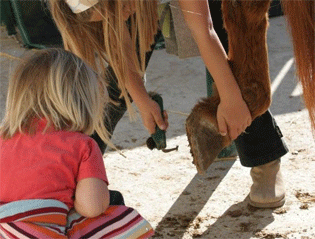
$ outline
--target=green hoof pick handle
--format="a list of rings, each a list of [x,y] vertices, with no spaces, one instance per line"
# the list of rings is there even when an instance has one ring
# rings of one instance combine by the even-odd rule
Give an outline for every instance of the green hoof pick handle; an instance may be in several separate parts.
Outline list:
[[[154,134],[150,135],[152,136],[148,138],[146,143],[148,148],[152,150],[155,148],[159,149],[157,150],[162,150],[162,152],[167,153],[175,150],[177,151],[178,150],[178,146],[177,146],[174,148],[169,149],[165,149],[166,147],[166,138],[165,131],[160,129],[157,125],[156,127],[156,130]],[[163,104],[163,100],[160,94],[153,92],[149,92],[150,97],[159,104],[159,106],[161,110],[161,114],[164,120],[164,116],[163,111],[164,111]]]
[[[157,125],[156,127],[156,130],[154,134],[152,134],[150,138],[149,137],[146,143],[147,143],[147,147],[152,150],[155,148],[159,149],[157,150],[165,149],[166,147],[166,138],[165,131],[160,129]],[[157,102],[159,105],[163,119],[164,119],[163,112],[164,111],[163,104],[163,100],[160,94],[154,92],[150,92],[149,94],[153,100]]]

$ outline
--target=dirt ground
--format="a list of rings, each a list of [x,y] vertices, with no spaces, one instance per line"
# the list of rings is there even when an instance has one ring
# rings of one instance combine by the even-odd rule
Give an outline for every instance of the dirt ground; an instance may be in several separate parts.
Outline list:
[[[162,94],[165,108],[169,113],[170,126],[167,133],[167,142],[168,148],[179,146],[178,151],[167,153],[155,150],[151,151],[144,145],[148,135],[140,121],[130,122],[127,113],[119,123],[113,137],[113,141],[122,151],[126,158],[111,150],[105,154],[104,159],[110,183],[110,189],[117,190],[123,193],[127,205],[136,208],[152,225],[156,230],[155,238],[178,238],[231,239],[282,238],[315,239],[315,143],[312,134],[309,119],[301,98],[301,89],[296,80],[291,42],[286,30],[284,17],[271,18],[268,36],[268,40],[273,99],[271,110],[282,131],[284,139],[290,150],[282,159],[282,169],[286,185],[286,203],[283,207],[273,210],[269,209],[263,210],[248,206],[247,199],[251,184],[250,169],[241,166],[239,160],[221,161],[214,162],[204,176],[198,175],[192,161],[185,132],[185,119],[199,98],[206,96],[205,68],[199,57],[182,60],[168,54],[163,50],[155,50],[147,72],[147,91],[156,91]],[[7,36],[3,26],[1,30],[0,81],[0,120],[4,115],[5,99],[8,75],[18,61],[13,57],[21,57],[30,50],[24,48],[13,39]]]

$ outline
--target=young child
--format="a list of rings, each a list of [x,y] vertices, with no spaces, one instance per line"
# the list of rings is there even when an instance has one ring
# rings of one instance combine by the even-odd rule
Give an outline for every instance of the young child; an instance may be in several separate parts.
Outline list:
[[[104,142],[114,147],[108,139],[108,135],[104,125],[104,109],[109,100],[105,84],[97,74],[80,59],[73,54],[60,49],[51,49],[37,52],[27,59],[22,61],[10,79],[6,107],[6,114],[0,129],[0,236],[14,238],[29,234],[33,237],[42,238],[46,235],[50,238],[64,238],[93,238],[102,236],[110,238],[111,233],[118,235],[130,235],[130,238],[137,238],[142,235],[146,238],[153,234],[152,228],[137,212],[130,208],[123,206],[110,206],[110,197],[107,178],[101,152],[97,144],[89,135],[96,131]]]

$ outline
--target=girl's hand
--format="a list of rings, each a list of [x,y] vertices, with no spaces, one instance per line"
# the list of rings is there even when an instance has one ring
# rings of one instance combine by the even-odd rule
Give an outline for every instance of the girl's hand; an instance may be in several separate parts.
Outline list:
[[[140,112],[144,126],[148,131],[151,134],[155,133],[155,129],[156,125],[162,130],[166,130],[168,127],[168,119],[167,114],[164,113],[165,120],[164,121],[161,115],[161,111],[159,106],[148,94],[144,85],[144,82],[141,75],[140,75],[133,62],[134,61],[128,61],[128,66],[127,79],[125,83],[125,86],[134,102],[137,106]],[[132,49],[131,45],[132,43],[127,25],[124,25],[125,40],[124,45],[124,49],[126,53],[127,59],[133,59],[131,49]],[[132,3],[129,5],[125,5],[126,9],[134,10]]]
[[[168,116],[165,110],[163,113],[164,119],[164,121],[161,114],[161,110],[159,106],[155,101],[150,98],[149,97],[146,101],[142,101],[141,104],[137,105],[140,112],[143,124],[150,134],[154,134],[156,130],[155,128],[157,124],[161,130],[166,130],[168,127]]]
[[[209,9],[208,1],[206,0],[193,1],[189,0],[179,0],[180,5],[184,15],[187,24],[190,29],[199,49],[202,58],[207,68],[211,74],[215,82],[221,101],[219,105],[218,105],[217,118],[219,129],[222,135],[229,135],[232,140],[236,139],[250,124],[252,120],[248,108],[241,95],[238,84],[237,84],[227,60],[227,56],[221,43],[214,29]]]
[[[221,101],[218,107],[217,114],[217,118],[219,130],[222,136],[229,135],[231,140],[235,140],[252,122],[252,118],[249,110],[245,102],[242,97],[230,97],[225,99],[221,99]]]

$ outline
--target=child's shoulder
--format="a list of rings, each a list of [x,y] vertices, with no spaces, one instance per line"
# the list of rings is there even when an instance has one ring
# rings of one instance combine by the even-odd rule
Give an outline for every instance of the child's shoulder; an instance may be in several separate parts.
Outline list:
[[[96,152],[100,151],[99,147],[97,143],[94,139],[89,136],[85,134],[80,132],[66,131],[59,131],[56,133],[61,135],[58,140],[59,140],[58,145],[63,145],[67,147],[67,148],[71,148],[78,153],[86,155],[90,155],[92,152]]]
[[[96,150],[98,150],[98,146],[95,140],[93,139],[89,136],[83,133],[74,131],[53,131],[55,132],[48,133],[43,135],[44,138],[43,141],[55,146],[56,147],[75,154],[76,155],[89,155]]]
[[[60,138],[66,141],[70,141],[74,143],[82,142],[87,143],[93,142],[94,140],[89,136],[81,132],[73,131],[56,131],[52,133],[56,136],[58,137],[56,138]]]

